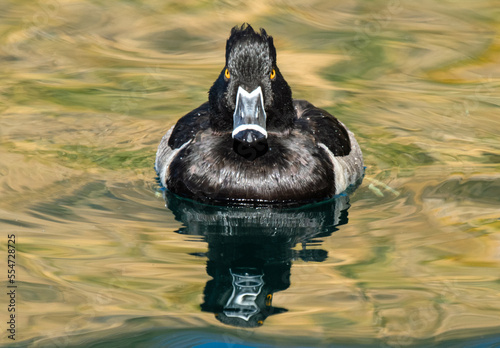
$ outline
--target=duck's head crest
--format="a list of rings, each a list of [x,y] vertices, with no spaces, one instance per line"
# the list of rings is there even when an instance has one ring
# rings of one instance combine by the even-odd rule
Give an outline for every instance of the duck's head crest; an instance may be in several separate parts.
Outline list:
[[[262,67],[269,67],[269,65],[276,64],[276,51],[274,45],[272,36],[268,36],[267,32],[262,27],[259,34],[247,23],[242,24],[244,25],[232,27],[231,34],[226,44],[226,65],[232,65],[233,68],[237,68],[236,64],[248,61],[245,57],[253,53],[256,63]]]

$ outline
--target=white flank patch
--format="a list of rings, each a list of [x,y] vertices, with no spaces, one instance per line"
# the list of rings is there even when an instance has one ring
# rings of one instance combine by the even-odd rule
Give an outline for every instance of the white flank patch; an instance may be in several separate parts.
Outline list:
[[[331,161],[333,166],[335,185],[335,194],[338,194],[344,191],[348,186],[346,178],[347,174],[345,169],[339,160],[334,155],[325,144],[319,142],[319,146],[325,150],[329,157]]]
[[[328,148],[325,144],[321,143],[318,144],[328,155],[332,163],[333,167],[335,182],[335,194],[339,194],[345,191],[350,185],[355,183],[360,177],[363,171],[363,166],[362,155],[358,145],[352,133],[348,131],[351,142],[351,151],[349,155],[345,156],[335,156]]]
[[[175,158],[178,153],[189,144],[193,140],[190,140],[177,149],[171,150],[169,146],[168,147],[168,142],[175,126],[172,126],[162,139],[157,152],[157,156],[155,166],[160,178],[161,184],[166,188],[166,181],[170,164]],[[158,166],[161,165],[161,168]]]

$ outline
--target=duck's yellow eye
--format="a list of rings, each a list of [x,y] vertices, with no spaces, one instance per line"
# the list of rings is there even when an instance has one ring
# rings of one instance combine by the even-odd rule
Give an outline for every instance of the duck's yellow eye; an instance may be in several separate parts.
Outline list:
[[[271,304],[272,298],[272,294],[268,294],[266,297],[266,306],[270,306]]]
[[[276,74],[275,69],[273,69],[270,75],[270,79],[274,79],[276,76]]]
[[[230,79],[230,73],[228,69],[226,67],[225,72],[225,77],[226,79]]]

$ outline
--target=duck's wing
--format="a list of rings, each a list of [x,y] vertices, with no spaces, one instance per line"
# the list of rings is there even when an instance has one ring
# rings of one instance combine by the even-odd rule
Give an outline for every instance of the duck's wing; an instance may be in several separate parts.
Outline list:
[[[346,188],[355,183],[363,176],[364,170],[363,158],[361,150],[352,132],[341,122],[326,111],[316,107],[310,103],[304,100],[294,100],[294,105],[297,112],[297,119],[296,123],[303,131],[311,134],[314,138],[317,146],[328,155],[332,163],[334,169],[336,194],[342,193]]]
[[[172,162],[180,151],[190,143],[192,142],[198,132],[209,127],[209,105],[207,101],[199,107],[184,116],[173,126],[169,130],[163,137],[158,148],[156,157],[155,168],[161,183],[166,188],[166,180],[168,176],[169,167]]]
[[[333,116],[326,111],[316,107],[310,103],[304,100],[294,100],[294,105],[297,112],[297,122],[303,131],[308,132],[316,139],[317,144],[322,144],[335,156],[347,156],[351,151],[351,143],[347,128]]]

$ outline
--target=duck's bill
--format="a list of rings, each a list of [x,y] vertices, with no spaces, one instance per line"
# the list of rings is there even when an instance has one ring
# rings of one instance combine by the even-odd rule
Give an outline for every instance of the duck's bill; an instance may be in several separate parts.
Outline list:
[[[232,138],[248,145],[252,145],[256,143],[261,142],[267,139],[266,122],[266,115],[264,107],[264,102],[261,88],[259,87],[249,93],[241,87],[238,88],[236,103],[236,107],[233,116],[233,129]]]

